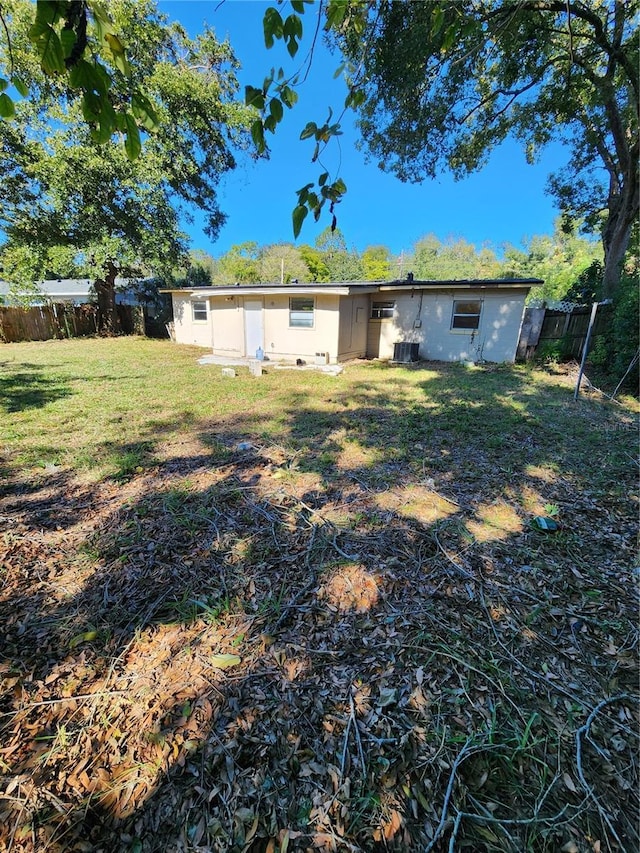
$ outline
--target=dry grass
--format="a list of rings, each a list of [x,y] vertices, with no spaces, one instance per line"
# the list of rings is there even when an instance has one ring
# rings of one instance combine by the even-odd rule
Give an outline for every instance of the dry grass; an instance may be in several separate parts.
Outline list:
[[[637,405],[629,399],[616,406],[592,392],[573,403],[571,375],[507,368],[349,366],[340,377],[274,371],[258,380],[243,373],[231,381],[195,364],[196,350],[136,339],[3,346],[0,356],[4,482],[0,498],[3,639],[0,656],[2,687],[0,849],[16,851],[243,851],[326,850],[631,851],[638,848],[637,685]],[[535,530],[531,517],[552,512],[561,526],[553,535]]]

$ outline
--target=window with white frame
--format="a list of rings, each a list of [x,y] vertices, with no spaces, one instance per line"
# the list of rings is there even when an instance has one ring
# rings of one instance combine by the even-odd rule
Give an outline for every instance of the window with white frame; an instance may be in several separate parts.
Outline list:
[[[395,301],[373,301],[371,309],[371,319],[377,320],[388,319],[392,319],[394,315],[395,305]]]
[[[200,300],[191,302],[192,310],[192,318],[194,322],[198,322],[207,321],[207,304],[206,300]]]
[[[314,324],[314,299],[309,297],[291,297],[289,301],[289,326],[293,328],[313,328]]]
[[[473,331],[479,328],[482,304],[482,300],[454,300],[451,328],[453,330],[458,330]]]

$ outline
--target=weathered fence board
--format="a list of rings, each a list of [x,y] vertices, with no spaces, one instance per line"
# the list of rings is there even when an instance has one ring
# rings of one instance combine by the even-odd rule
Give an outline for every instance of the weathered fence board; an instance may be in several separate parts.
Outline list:
[[[580,359],[586,338],[592,308],[580,306],[568,311],[527,307],[523,321],[520,340],[518,347],[518,358],[531,359],[538,353],[556,342],[560,345],[562,357]],[[610,320],[611,308],[607,305],[601,305],[598,309],[591,340],[604,332]]]
[[[65,303],[57,303],[49,305],[28,308],[10,307],[0,307],[0,342],[18,342],[80,337],[95,335],[98,329],[97,306],[90,304],[76,306]],[[141,306],[117,305],[118,315],[122,332],[126,334],[144,334],[144,319]]]

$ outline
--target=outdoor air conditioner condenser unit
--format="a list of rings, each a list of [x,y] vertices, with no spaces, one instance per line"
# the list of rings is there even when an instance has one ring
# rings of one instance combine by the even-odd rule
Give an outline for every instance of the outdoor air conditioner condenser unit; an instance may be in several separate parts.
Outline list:
[[[394,344],[393,362],[408,363],[419,361],[419,344],[410,342],[398,342]]]

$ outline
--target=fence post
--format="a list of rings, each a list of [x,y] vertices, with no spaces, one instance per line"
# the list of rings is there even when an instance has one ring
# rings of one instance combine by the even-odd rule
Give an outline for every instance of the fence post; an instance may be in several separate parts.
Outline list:
[[[577,382],[574,393],[574,401],[578,398],[581,381],[588,352],[592,330],[594,325],[599,302],[593,302],[590,319],[584,344],[579,372]]]

